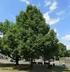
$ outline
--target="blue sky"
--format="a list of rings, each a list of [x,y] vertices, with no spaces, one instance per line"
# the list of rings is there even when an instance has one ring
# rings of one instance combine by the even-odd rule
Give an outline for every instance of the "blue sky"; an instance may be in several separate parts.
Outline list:
[[[51,26],[51,28],[55,30],[56,33],[57,31],[57,37],[59,38],[60,42],[64,43],[67,47],[67,49],[70,49],[70,0],[0,0],[0,20],[1,22],[5,20],[6,19],[10,20],[11,21],[15,22],[15,19],[17,18],[15,18],[19,13],[21,10],[25,10],[27,5],[30,4],[37,6],[37,8],[39,8],[41,12],[42,12],[46,22],[47,23]]]

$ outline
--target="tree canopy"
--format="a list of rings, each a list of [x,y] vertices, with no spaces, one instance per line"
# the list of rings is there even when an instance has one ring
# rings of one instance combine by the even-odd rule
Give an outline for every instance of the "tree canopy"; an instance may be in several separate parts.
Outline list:
[[[44,60],[45,61],[46,59],[55,58],[53,57],[57,55],[56,54],[61,56],[65,56],[63,55],[64,51],[65,49],[66,51],[66,47],[63,44],[59,43],[59,41],[54,30],[52,30],[48,24],[46,24],[45,20],[42,13],[41,13],[39,9],[38,9],[34,6],[28,5],[26,11],[21,11],[17,17],[16,15],[16,23],[11,22],[7,20],[5,22],[1,23],[0,24],[0,31],[4,32],[3,33],[3,38],[0,38],[0,45],[1,53],[2,53],[9,56],[10,57],[15,60],[16,64],[18,64],[18,61],[22,58],[23,58],[32,62],[34,59],[42,57]],[[60,54],[57,54],[58,53]]]

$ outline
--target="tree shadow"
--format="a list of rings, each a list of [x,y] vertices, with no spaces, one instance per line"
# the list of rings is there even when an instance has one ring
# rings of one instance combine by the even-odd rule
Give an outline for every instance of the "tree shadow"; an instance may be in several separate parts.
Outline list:
[[[3,67],[1,68],[10,67],[17,70],[21,71],[34,72],[70,72],[70,70],[69,70],[64,66],[56,66],[48,68],[47,67],[46,65],[38,64],[34,64],[33,67],[29,67],[31,66],[28,64],[21,64],[17,66],[14,64],[4,64],[0,63],[0,68]]]
[[[0,63],[0,68],[8,70],[6,69],[10,69],[9,70],[12,68],[14,70],[25,71],[29,71],[31,68],[29,64],[22,64],[18,65],[12,64],[6,63],[8,64]]]
[[[68,72],[70,72],[70,69],[69,71],[66,67],[62,66],[58,66],[47,68],[46,66],[40,65],[36,65],[36,66],[32,68],[33,69],[28,72],[65,72],[63,71]]]
[[[15,65],[16,64],[12,64],[6,63],[8,64],[2,63],[0,63],[0,67],[14,67]]]
[[[15,69],[16,69],[20,71],[27,71],[31,70],[31,68],[29,64],[21,64],[17,66],[16,65],[12,68]]]
[[[70,72],[70,71],[67,67],[66,69],[66,66],[56,66],[54,67],[53,67],[52,71],[55,72]]]

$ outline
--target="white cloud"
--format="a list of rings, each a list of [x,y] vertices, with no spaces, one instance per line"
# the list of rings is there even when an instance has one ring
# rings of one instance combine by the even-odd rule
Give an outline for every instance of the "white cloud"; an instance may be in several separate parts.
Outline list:
[[[0,30],[0,38],[4,37],[3,36],[3,34]]]
[[[50,18],[50,16],[48,12],[43,15],[47,24],[51,25],[55,24],[60,21],[60,18]]]
[[[50,25],[56,24],[56,23],[60,21],[60,18],[52,19],[54,18],[50,19],[48,20],[50,21],[48,21]]]
[[[70,34],[66,35],[63,37],[61,38],[66,41],[70,41]]]
[[[66,12],[63,10],[57,13],[55,14],[59,16],[60,16],[64,14]]]
[[[30,1],[28,0],[19,0],[22,2],[26,3],[28,6],[30,3]]]
[[[50,1],[45,0],[45,6],[47,6],[51,5],[52,2]]]
[[[66,45],[67,50],[70,50],[70,45]]]
[[[4,37],[2,36],[4,35],[0,35],[0,38]]]
[[[58,38],[59,34],[56,28],[54,28],[54,29],[55,32]]]
[[[58,5],[57,1],[56,1],[52,2],[53,3],[49,6],[49,10],[52,11],[56,10],[57,9],[57,5]]]
[[[70,34],[69,34],[65,35],[65,36],[61,38],[62,42],[65,44],[67,49],[70,50]]]
[[[57,32],[56,28],[55,27],[54,31]]]
[[[57,9],[58,1],[56,0],[45,0],[44,2],[46,7],[47,5],[48,7],[50,12],[52,12],[56,10]]]
[[[57,9],[58,1],[56,0],[45,0],[45,6],[48,6],[49,10],[49,11],[44,14],[44,16],[46,23],[49,23],[47,24],[51,25],[55,24],[60,21],[60,18],[59,17],[55,18],[51,18],[50,15],[51,13]]]

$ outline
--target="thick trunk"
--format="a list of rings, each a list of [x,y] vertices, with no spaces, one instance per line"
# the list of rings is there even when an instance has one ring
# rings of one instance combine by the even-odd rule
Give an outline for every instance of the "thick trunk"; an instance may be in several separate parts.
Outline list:
[[[51,68],[53,66],[50,64],[50,60],[48,60],[48,68]]]
[[[33,59],[31,57],[30,64],[31,62],[31,67],[33,67]]]
[[[15,61],[16,63],[16,65],[19,65],[19,58],[17,56]]]
[[[44,55],[43,62],[44,66],[46,63],[46,59]]]

